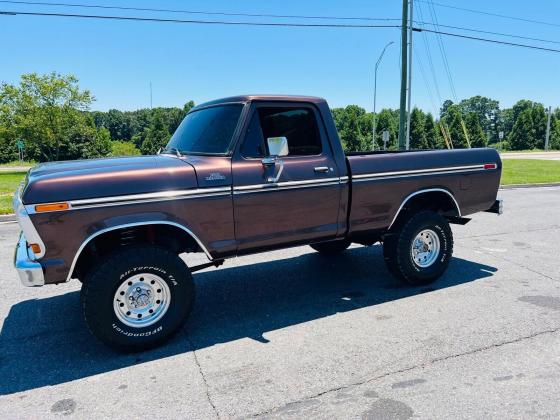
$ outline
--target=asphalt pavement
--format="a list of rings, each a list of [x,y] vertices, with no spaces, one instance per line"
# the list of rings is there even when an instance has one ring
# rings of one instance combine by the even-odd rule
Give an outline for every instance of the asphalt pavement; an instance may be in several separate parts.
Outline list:
[[[477,214],[467,226],[454,226],[455,255],[444,278],[427,287],[407,287],[392,279],[384,265],[380,246],[354,247],[339,257],[324,258],[306,246],[227,261],[221,269],[208,269],[196,274],[197,304],[187,325],[168,345],[149,352],[129,355],[117,354],[97,342],[87,331],[79,311],[79,282],[40,288],[23,288],[11,266],[18,225],[0,224],[0,412],[3,418],[180,418],[201,419],[262,417],[269,418],[362,418],[366,419],[449,418],[560,418],[560,267],[558,263],[560,236],[560,187],[503,190],[499,194],[505,201],[505,215]]]

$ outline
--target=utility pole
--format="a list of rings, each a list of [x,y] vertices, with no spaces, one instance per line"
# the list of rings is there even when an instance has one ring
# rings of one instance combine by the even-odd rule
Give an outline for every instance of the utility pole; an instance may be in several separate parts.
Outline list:
[[[552,108],[553,107],[549,106],[548,113],[547,125],[545,141],[545,148],[544,146],[545,151],[547,151],[549,147],[550,130],[551,120]]]
[[[375,150],[376,140],[375,142],[376,128],[376,97],[377,75],[377,70],[387,48],[395,42],[392,41],[386,44],[379,57],[375,65],[374,78],[374,99],[373,114],[372,133],[373,131],[372,140],[372,150]]]
[[[408,65],[408,84],[407,93],[408,95],[407,112],[406,143],[406,150],[409,150],[410,146],[410,134],[411,112],[411,100],[412,66],[412,61],[413,45],[412,47],[413,32],[412,27],[413,23],[413,0],[409,0],[409,26]]]
[[[401,27],[401,50],[402,54],[401,61],[401,79],[400,102],[400,111],[399,126],[398,143],[399,149],[402,150],[406,148],[405,129],[406,117],[407,73],[407,37],[408,15],[408,0],[403,0],[402,20]]]

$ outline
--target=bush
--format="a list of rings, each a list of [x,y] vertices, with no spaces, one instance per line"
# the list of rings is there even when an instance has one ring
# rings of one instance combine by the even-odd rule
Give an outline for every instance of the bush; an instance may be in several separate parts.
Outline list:
[[[117,141],[111,141],[111,151],[110,156],[134,156],[142,154],[136,147],[134,143],[126,141]]]

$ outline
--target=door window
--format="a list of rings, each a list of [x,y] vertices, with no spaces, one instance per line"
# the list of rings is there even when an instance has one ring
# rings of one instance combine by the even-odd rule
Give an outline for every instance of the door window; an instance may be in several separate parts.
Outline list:
[[[241,151],[243,156],[256,158],[266,156],[267,152],[265,139],[272,137],[286,137],[288,144],[289,156],[295,156],[316,155],[320,154],[322,150],[322,146],[316,119],[314,112],[310,109],[305,107],[298,108],[296,107],[292,108],[280,107],[276,108],[270,107],[263,107],[257,109],[250,122]]]

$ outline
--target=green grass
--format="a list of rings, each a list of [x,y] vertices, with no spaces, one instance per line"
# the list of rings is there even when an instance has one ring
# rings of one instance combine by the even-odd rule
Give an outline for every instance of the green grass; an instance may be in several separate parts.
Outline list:
[[[527,159],[513,159],[502,161],[503,166],[501,183],[502,185],[543,183],[560,182],[560,161]]]
[[[13,161],[0,164],[0,167],[26,167],[35,166],[37,163],[34,161],[25,161],[21,162],[16,160],[17,161]]]
[[[0,214],[8,214],[13,213],[12,204],[12,200],[13,194],[25,176],[25,173],[19,172],[0,172]]]

